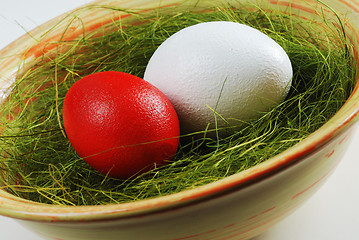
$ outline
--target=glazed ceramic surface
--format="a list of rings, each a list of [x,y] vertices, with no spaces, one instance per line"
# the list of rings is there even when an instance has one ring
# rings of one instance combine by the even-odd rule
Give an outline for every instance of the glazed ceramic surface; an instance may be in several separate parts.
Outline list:
[[[20,222],[46,239],[80,240],[85,239],[210,239],[248,239],[261,233],[288,215],[309,198],[322,185],[338,164],[345,151],[351,136],[351,131],[358,118],[359,94],[356,88],[350,99],[334,118],[307,139],[289,150],[253,168],[222,180],[196,189],[160,198],[132,203],[116,205],[79,207],[61,207],[35,203],[12,196],[4,191],[0,191],[0,214],[15,218]],[[36,44],[27,35],[21,38],[0,52],[0,56],[14,56],[0,59],[0,67],[4,76],[1,80],[0,87],[6,86],[11,81],[11,77],[23,56],[29,61],[39,56],[39,52],[53,48],[50,42],[62,33],[61,26],[51,32],[49,36]],[[355,49],[358,49],[359,1],[323,1],[351,20],[352,28],[350,38]],[[83,18],[86,25],[86,32],[106,24],[113,19],[130,17],[87,8],[83,8],[75,12]],[[302,16],[315,16],[314,10],[319,7],[316,1],[268,1],[267,7],[280,7],[284,11],[289,8]],[[177,1],[158,1],[143,0],[139,1],[96,1],[95,4],[112,4],[126,8],[141,8],[140,11],[159,6],[164,7],[177,3]],[[40,36],[43,30],[49,28],[63,18],[59,17],[32,32],[34,36]],[[66,37],[69,39],[74,38],[84,29],[74,26]],[[13,53],[24,52],[20,57]]]
[[[246,239],[258,235],[289,214],[311,196],[324,182],[334,169],[345,150],[350,134],[346,132],[334,141],[306,157],[304,161],[299,161],[292,166],[260,181],[243,188],[235,189],[226,193],[214,196],[209,199],[195,203],[149,214],[141,214],[137,216],[99,221],[89,222],[85,220],[71,224],[58,222],[56,219],[52,222],[40,224],[36,222],[22,221],[27,226],[50,239],[54,232],[61,233],[61,239],[71,240],[84,239],[144,239],[163,240],[171,239],[175,240],[196,239]]]

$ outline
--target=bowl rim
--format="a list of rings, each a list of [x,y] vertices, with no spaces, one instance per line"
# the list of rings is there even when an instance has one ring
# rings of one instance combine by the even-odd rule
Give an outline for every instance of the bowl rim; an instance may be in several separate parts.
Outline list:
[[[127,203],[92,206],[61,206],[39,203],[17,197],[0,188],[0,214],[9,217],[25,220],[48,222],[72,222],[95,221],[128,218],[136,216],[142,216],[171,210],[188,206],[192,204],[207,201],[237,191],[239,191],[261,181],[297,164],[308,156],[319,150],[327,144],[334,138],[342,134],[354,125],[359,119],[359,76],[357,76],[355,88],[346,102],[338,112],[326,123],[320,128],[299,143],[287,150],[251,168],[218,181],[188,190],[168,195],[145,200],[141,200]],[[0,56],[4,54],[7,48],[12,47],[18,48],[23,45],[25,41],[32,37],[25,34],[0,51]],[[33,30],[51,25],[69,13],[65,13],[41,25]],[[101,1],[98,0],[84,5],[82,8]]]

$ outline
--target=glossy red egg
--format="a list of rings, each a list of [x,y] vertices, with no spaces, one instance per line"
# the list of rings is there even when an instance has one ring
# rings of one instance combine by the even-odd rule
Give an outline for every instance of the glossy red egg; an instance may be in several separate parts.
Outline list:
[[[157,166],[163,165],[174,157],[179,143],[179,123],[177,115],[173,107],[164,94],[151,84],[140,78],[130,74],[119,72],[111,71],[107,72],[101,72],[89,75],[77,81],[69,90],[65,97],[63,108],[63,123],[69,141],[79,155],[93,168],[104,175],[124,179],[136,176]]]

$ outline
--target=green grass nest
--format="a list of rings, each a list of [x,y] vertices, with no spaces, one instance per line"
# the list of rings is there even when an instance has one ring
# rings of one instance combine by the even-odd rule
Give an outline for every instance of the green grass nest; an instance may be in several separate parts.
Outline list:
[[[1,104],[0,169],[0,186],[5,190],[17,196],[39,202],[63,205],[93,205],[130,202],[171,194],[219,180],[252,167],[280,153],[296,144],[318,129],[336,113],[350,95],[354,86],[356,63],[345,36],[345,29],[338,18],[336,23],[328,21],[324,16],[321,24],[294,16],[273,11],[265,11],[252,5],[251,8],[224,6],[199,12],[183,11],[176,7],[171,8],[171,15],[159,10],[152,13],[133,15],[144,24],[133,26],[119,20],[112,23],[113,31],[109,31],[103,36],[99,36],[94,33],[84,35],[78,40],[61,42],[62,46],[67,46],[67,50],[60,53],[55,57],[45,53],[34,63],[21,68],[7,100]],[[190,142],[183,141],[173,162],[164,167],[152,171],[130,180],[116,180],[99,174],[88,166],[76,153],[63,132],[61,112],[65,94],[72,84],[83,76],[100,71],[122,71],[142,77],[149,58],[160,44],[171,35],[183,28],[194,24],[215,20],[233,21],[243,23],[258,29],[270,36],[282,46],[291,59],[294,71],[293,86],[286,100],[274,109],[256,120],[245,123],[243,127],[232,135],[225,138],[197,138]],[[126,11],[113,8],[112,11]]]

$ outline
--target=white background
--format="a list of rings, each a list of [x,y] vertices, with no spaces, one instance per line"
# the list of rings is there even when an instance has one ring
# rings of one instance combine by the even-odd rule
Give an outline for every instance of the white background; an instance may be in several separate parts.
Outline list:
[[[359,134],[358,130],[343,160],[335,172],[315,196],[297,211],[289,217],[264,234],[255,239],[258,240],[354,240],[359,239]],[[88,0],[0,0],[0,48],[5,47],[9,43],[38,25],[60,14],[90,1]],[[0,216],[0,240],[17,240],[21,239],[32,240],[41,240],[41,238],[21,226],[13,220],[5,217]]]

